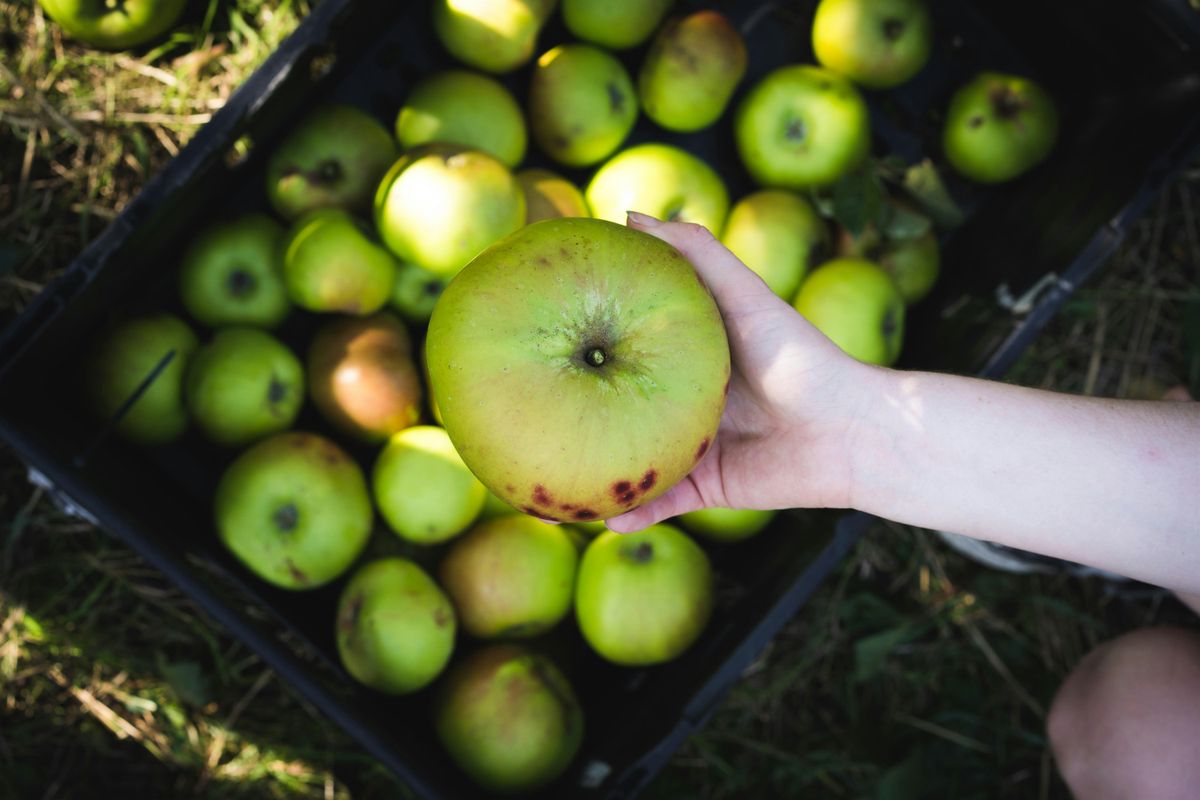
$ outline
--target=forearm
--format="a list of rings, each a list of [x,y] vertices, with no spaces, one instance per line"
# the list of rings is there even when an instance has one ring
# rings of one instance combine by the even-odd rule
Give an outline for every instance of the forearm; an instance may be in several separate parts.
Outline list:
[[[1088,564],[1183,591],[1200,591],[1200,404],[1117,401],[1069,396],[955,376],[870,370],[871,401],[853,435],[851,498],[855,507],[899,522],[954,532]]]

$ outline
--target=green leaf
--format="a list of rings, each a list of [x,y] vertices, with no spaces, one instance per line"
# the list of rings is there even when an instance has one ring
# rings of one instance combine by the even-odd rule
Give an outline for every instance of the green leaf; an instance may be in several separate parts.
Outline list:
[[[931,160],[926,159],[920,163],[909,167],[904,176],[903,184],[906,191],[940,228],[955,228],[964,221],[964,214],[950,194]]]
[[[877,675],[885,665],[887,657],[895,647],[913,638],[917,631],[910,624],[905,624],[862,638],[855,643],[855,669],[854,678],[856,682],[868,681]]]
[[[167,662],[160,654],[159,661],[159,671],[175,693],[183,702],[196,707],[202,707],[208,702],[210,695],[209,687],[205,676],[200,666],[193,661]]]
[[[843,176],[833,187],[833,218],[855,236],[861,235],[869,222],[879,222],[885,211],[884,190],[874,170],[868,166]]]

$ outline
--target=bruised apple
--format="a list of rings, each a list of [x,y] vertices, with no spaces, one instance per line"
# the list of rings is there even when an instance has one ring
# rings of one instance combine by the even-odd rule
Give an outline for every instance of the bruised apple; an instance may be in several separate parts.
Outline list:
[[[524,228],[481,253],[450,283],[433,313],[426,342],[429,376],[449,436],[471,471],[500,499],[529,514],[561,521],[607,519],[659,496],[696,466],[712,441],[723,410],[730,371],[728,344],[718,307],[688,261],[673,247],[645,233],[600,219],[565,218],[543,221]]]

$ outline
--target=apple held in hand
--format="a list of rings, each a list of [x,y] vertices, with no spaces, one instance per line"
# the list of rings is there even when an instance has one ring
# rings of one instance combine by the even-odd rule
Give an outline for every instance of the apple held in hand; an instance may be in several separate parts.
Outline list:
[[[757,182],[770,187],[802,189],[830,184],[862,163],[870,151],[870,131],[868,109],[857,89],[843,77],[824,69],[806,65],[792,65],[779,68],[768,75],[748,93],[739,106],[734,119],[736,143],[743,163]]]
[[[582,193],[574,184],[562,177],[548,170],[532,168],[517,172],[516,177],[520,184],[526,200],[526,225],[543,220],[562,217],[589,217],[590,213]]]
[[[438,73],[424,79],[414,87],[398,114],[395,126],[396,136],[402,148],[407,150],[419,145],[438,142],[480,150],[493,156],[510,168],[520,163],[525,155],[527,135],[522,111],[508,90],[493,78],[463,70],[452,70]]]
[[[373,515],[365,480],[359,466],[332,441],[311,433],[287,432],[259,442],[240,455],[221,477],[215,496],[215,518],[220,539],[245,566],[268,582],[285,589],[311,589],[335,579],[359,556],[368,541]]]
[[[722,230],[729,207],[728,193],[722,180],[708,164],[690,153],[672,145],[650,143],[636,146],[619,153],[603,165],[595,174],[586,190],[586,199],[596,218],[623,224],[628,210],[641,212],[663,220],[691,222],[704,226],[716,235]]]
[[[1043,88],[1027,78],[988,72],[981,74],[954,94],[947,111],[943,139],[946,158],[954,169],[966,177],[981,183],[999,183],[1013,179],[1043,161],[1052,150],[1058,136],[1058,114],[1053,100]]]
[[[905,315],[905,302],[893,278],[875,264],[863,259],[839,258],[822,265],[802,284],[793,304],[798,311],[845,352],[860,361],[887,366],[894,363],[902,347]]]
[[[808,201],[798,194],[785,190],[763,190],[742,198],[730,211],[721,240],[745,265],[758,274],[775,294],[789,302],[793,299],[805,275],[827,257],[830,245],[827,226]]]
[[[404,694],[419,690],[434,680],[446,666],[454,649],[456,627],[454,607],[439,587],[417,564],[402,558],[386,558],[367,564],[353,575],[342,592],[338,606],[336,637],[338,652],[343,666],[358,681],[374,689],[391,694]]]
[[[578,38],[615,50],[631,48],[641,43],[651,35],[675,0],[562,0],[563,19],[568,29]]]
[[[145,43],[160,36],[175,24],[186,6],[186,0],[38,0],[44,11],[71,37],[95,47],[114,50],[132,47]]]
[[[581,745],[583,734],[583,711],[569,682],[550,659],[515,645],[501,644],[478,650],[452,668],[441,687],[435,705],[434,719],[437,735],[451,757],[477,784],[493,792],[510,793],[529,791],[549,783],[567,768]]]
[[[580,630],[591,647],[605,659],[624,666],[641,666],[661,663],[680,656],[699,636],[711,615],[713,574],[707,556],[701,548],[686,535],[670,525],[658,524],[634,534],[602,533],[590,543],[580,562],[576,591],[576,615]]]
[[[500,499],[529,514],[564,521],[607,519],[659,495],[693,469],[716,434],[730,374],[729,350],[718,307],[686,259],[671,246],[645,233],[600,220],[566,218],[540,222],[524,228],[481,254],[448,286],[431,319],[425,346],[431,383],[449,435],[468,466]]]
[[[295,222],[284,244],[283,277],[289,298],[298,306],[314,312],[337,312],[366,316],[378,310],[391,298],[397,266],[394,256],[370,236],[365,225],[345,211],[331,208],[311,212]]]
[[[216,224],[206,229],[190,243],[184,254],[180,274],[180,294],[184,306],[196,320],[208,326],[243,325],[272,328],[281,323],[291,309],[282,275],[283,245],[286,233],[277,222],[263,214],[251,213],[232,221]]]
[[[726,542],[736,542],[752,537],[765,529],[775,516],[775,511],[765,510],[717,508],[707,508],[680,515],[679,521],[688,531],[713,541]]]
[[[932,23],[926,0],[821,0],[815,13],[812,32],[812,44],[818,63],[868,88],[882,89],[897,86],[911,79],[927,63],[932,47]]]

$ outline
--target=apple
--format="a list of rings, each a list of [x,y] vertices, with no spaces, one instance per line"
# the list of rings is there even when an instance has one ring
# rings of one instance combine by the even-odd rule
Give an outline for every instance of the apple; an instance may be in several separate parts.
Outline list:
[[[326,105],[312,112],[272,150],[266,168],[266,187],[268,199],[275,211],[290,221],[316,209],[337,208],[360,213],[367,211],[379,180],[396,158],[396,144],[388,130],[373,117],[355,107],[346,105]]]
[[[583,736],[583,711],[569,682],[550,659],[518,645],[496,644],[474,652],[450,670],[435,701],[434,722],[438,737],[451,757],[468,776],[487,790],[507,794],[530,791],[546,784],[564,772],[579,749]]]
[[[336,626],[337,649],[343,666],[354,679],[376,690],[391,694],[404,694],[416,691],[431,683],[446,667],[455,645],[456,615],[450,600],[421,567],[405,558],[383,558],[363,566],[349,580],[340,596]]]
[[[433,0],[433,28],[443,45],[451,55],[466,64],[493,73],[509,72],[528,61],[533,55],[538,33],[548,17],[553,4],[544,0]]]
[[[634,534],[602,533],[589,544],[580,562],[575,594],[576,616],[583,638],[604,659],[623,666],[644,666],[662,663],[678,657],[700,636],[711,614],[713,597],[713,575],[707,555],[690,537],[668,524],[658,524]]]
[[[186,6],[186,0],[37,0],[44,11],[71,37],[97,48],[116,50],[134,47],[159,37],[176,23]]]
[[[863,86],[875,89],[891,88],[904,83],[918,73],[927,61],[932,49],[933,27],[926,0],[820,0],[815,13],[812,31],[812,46],[817,60],[821,65],[842,75]]]
[[[613,222],[623,223],[628,210],[638,211],[665,220],[698,223],[718,235],[722,229],[729,207],[728,193],[718,174],[701,159],[673,145],[651,143],[635,146],[619,153],[602,166],[594,175],[585,192],[586,199],[595,217]]]
[[[578,167],[594,164],[611,155],[632,131],[638,115],[637,96],[632,82],[624,67],[616,58],[600,49],[586,44],[568,44],[553,48],[538,58],[531,79],[528,100],[531,131],[534,139],[545,153],[562,164]]]
[[[801,286],[793,304],[799,312],[849,355],[863,362],[888,366],[895,362],[902,346],[905,312],[904,299],[890,275],[872,262],[855,258],[839,258],[828,262],[815,270]]]
[[[893,241],[879,251],[875,262],[891,275],[906,303],[911,305],[923,299],[935,285],[940,269],[940,254],[937,238],[931,230],[918,237]]]
[[[425,343],[430,380],[449,436],[473,473],[500,499],[529,514],[559,521],[606,519],[656,497],[690,472],[712,442],[722,413],[730,368],[728,345],[718,307],[688,261],[674,248],[649,234],[600,220],[562,217],[529,225],[481,254],[447,288],[433,313]]]
[[[311,212],[294,223],[284,243],[283,276],[289,298],[298,306],[314,312],[339,312],[358,315],[373,314],[389,301],[394,286],[397,262],[390,252],[371,237],[366,226],[344,210],[329,208]]]
[[[438,571],[438,576],[458,611],[463,629],[479,638],[530,638],[549,630],[570,612],[578,557],[574,544],[562,526],[552,525],[522,514],[510,513],[478,524],[453,542]]]
[[[765,510],[717,508],[707,508],[679,515],[679,523],[689,531],[712,541],[727,542],[737,542],[751,537],[762,531],[776,515],[775,511]]]
[[[631,48],[641,43],[651,35],[673,3],[673,0],[562,0],[563,19],[568,29],[579,38],[615,50]]]
[[[269,333],[253,328],[227,328],[216,332],[212,340],[193,355],[185,377],[185,396],[187,407],[201,431],[212,441],[227,446],[239,446],[290,428],[299,413],[304,397],[304,369],[290,349]]]
[[[988,184],[1008,181],[1027,171],[1045,159],[1054,147],[1058,133],[1058,114],[1053,100],[1041,86],[1023,77],[985,71],[954,93],[947,110],[943,139],[946,158],[954,169],[971,180]]]
[[[341,432],[366,442],[382,442],[394,433],[418,422],[422,403],[422,387],[413,359],[409,335],[403,323],[390,313],[380,312],[367,318],[344,318],[331,321],[318,330],[308,350],[308,377],[310,394],[319,411]]]
[[[526,201],[526,225],[542,220],[561,217],[589,217],[590,213],[582,193],[572,182],[548,170],[531,168],[517,172],[515,176],[520,184]]]
[[[857,89],[843,77],[822,68],[806,65],[788,65],[771,72],[749,91],[738,107],[734,121],[736,144],[743,163],[756,181],[765,186],[799,190],[831,184],[861,164],[867,157],[870,146],[870,130],[868,109]]]
[[[110,419],[118,415],[144,382],[152,378],[146,389],[123,413],[116,425],[116,431],[129,440],[142,444],[165,444],[179,437],[187,427],[188,419],[183,398],[183,383],[187,365],[198,344],[196,336],[182,319],[168,314],[156,314],[124,320],[106,334],[91,353],[86,366],[86,385],[92,408],[99,416]],[[155,370],[173,353],[155,376]]]
[[[525,221],[524,196],[516,179],[504,165],[486,153],[450,145],[430,144],[412,149],[395,163],[380,183],[375,202],[375,223],[384,244],[403,261],[415,263],[432,272],[451,277],[487,246],[521,227]]]
[[[366,482],[359,466],[334,442],[310,432],[283,432],[257,443],[242,453],[223,473],[215,494],[215,519],[220,540],[244,565],[262,579],[281,588],[295,590],[316,588],[329,582],[345,571],[364,549],[372,527],[373,513]]]
[[[747,51],[742,37],[721,12],[702,10],[683,18],[669,22],[660,30],[643,61],[638,80],[639,97],[645,114],[661,126],[670,130],[687,132],[700,130],[714,124],[724,111],[747,66]]]
[[[517,513],[517,509],[506,503],[489,490],[477,521],[482,522],[501,516],[510,514]]]
[[[490,154],[510,168],[520,163],[524,157],[527,137],[524,117],[521,109],[507,89],[491,77],[464,70],[451,70],[429,76],[415,85],[398,114],[395,125],[396,138],[404,150],[426,143],[439,142],[477,149]]]
[[[433,544],[447,540],[465,531],[478,516],[484,503],[486,490],[466,466],[443,429],[432,426],[415,426],[400,431],[392,436],[377,458],[373,473],[374,495],[382,516],[394,532],[404,540],[420,544]]]
[[[286,234],[282,226],[264,214],[251,213],[230,221],[212,225],[199,234],[188,246],[183,256],[180,272],[180,296],[185,307],[196,320],[208,326],[243,325],[272,328],[281,323],[291,309],[282,277],[283,242]]]
[[[808,271],[824,260],[829,252],[829,234],[825,223],[806,199],[789,190],[763,190],[742,198],[730,212],[721,239],[724,245],[747,266],[758,274],[774,293],[790,303]]]

